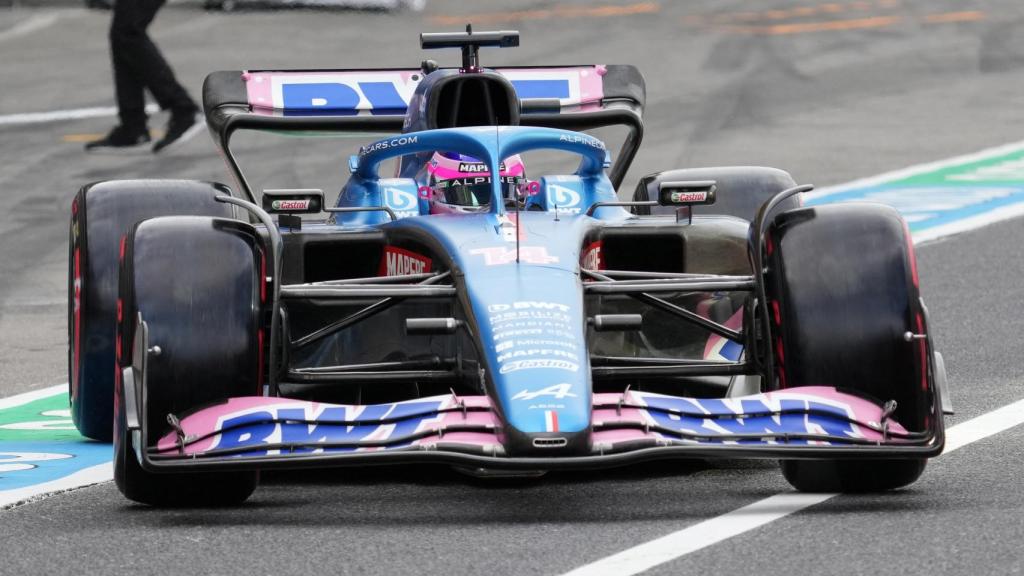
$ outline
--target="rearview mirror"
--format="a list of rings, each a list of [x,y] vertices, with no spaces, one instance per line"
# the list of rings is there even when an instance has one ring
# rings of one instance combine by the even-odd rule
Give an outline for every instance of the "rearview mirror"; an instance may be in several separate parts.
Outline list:
[[[703,181],[668,181],[660,183],[658,189],[658,203],[662,206],[684,207],[698,204],[709,205],[715,202],[716,181],[711,180]]]
[[[274,214],[298,214],[302,213],[313,214],[321,212],[324,205],[324,192],[319,189],[268,189],[263,191],[262,202],[264,211]]]

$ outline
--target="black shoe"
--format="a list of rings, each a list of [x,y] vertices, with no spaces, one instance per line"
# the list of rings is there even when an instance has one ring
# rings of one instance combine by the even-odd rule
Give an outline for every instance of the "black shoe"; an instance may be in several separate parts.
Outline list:
[[[193,110],[186,112],[173,112],[168,123],[165,135],[153,145],[152,150],[155,154],[164,150],[173,144],[179,144],[184,143],[200,131],[204,127],[203,123],[197,121],[197,113]]]
[[[148,130],[138,131],[128,129],[121,125],[115,127],[103,138],[86,143],[84,148],[88,152],[113,151],[128,151],[137,149],[149,143],[151,139]]]

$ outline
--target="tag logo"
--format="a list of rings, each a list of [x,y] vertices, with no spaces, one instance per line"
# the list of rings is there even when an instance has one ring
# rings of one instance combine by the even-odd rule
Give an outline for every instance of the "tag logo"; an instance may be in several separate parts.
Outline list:
[[[492,247],[490,248],[480,248],[471,250],[470,254],[484,256],[485,264],[489,266],[508,264],[516,262],[517,248]],[[521,246],[519,250],[519,262],[540,265],[558,263],[560,258],[549,254],[545,246]]]

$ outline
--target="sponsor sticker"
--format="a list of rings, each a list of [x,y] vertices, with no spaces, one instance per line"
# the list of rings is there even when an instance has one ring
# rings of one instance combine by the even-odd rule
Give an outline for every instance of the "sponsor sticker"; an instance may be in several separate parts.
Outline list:
[[[691,191],[685,192],[675,191],[670,193],[670,202],[675,204],[694,203],[704,203],[707,199],[707,191]]]
[[[383,186],[382,194],[384,198],[384,202],[401,217],[405,217],[419,215],[419,205],[416,193],[394,186]]]
[[[606,146],[602,141],[592,137],[580,134],[576,135],[560,135],[558,141],[572,143],[581,143],[596,149],[605,150]]]
[[[491,266],[515,263],[517,258],[517,249],[513,247],[502,247],[477,248],[470,251],[470,255],[483,255],[485,264]],[[549,254],[545,246],[519,246],[518,253],[520,262],[540,265],[558,263],[560,258]]]
[[[555,302],[539,301],[517,301],[510,303],[502,303],[492,304],[488,306],[488,311],[492,313],[497,312],[505,312],[511,310],[528,310],[532,309],[547,310],[557,310],[563,312],[569,312],[571,308],[565,304]]]
[[[584,250],[581,259],[581,268],[588,270],[604,270],[605,268],[602,253],[603,241],[599,240],[588,245]]]
[[[273,210],[285,212],[290,211],[305,211],[309,209],[310,201],[309,199],[291,199],[287,200],[274,200],[271,205]]]
[[[493,303],[488,306],[489,321],[492,331],[496,361],[502,374],[536,368],[548,368],[578,371],[580,359],[579,349],[571,315],[571,306],[558,302],[524,300],[505,303]]]
[[[427,273],[431,271],[432,259],[408,250],[392,246],[385,246],[378,274],[380,276],[398,276]]]
[[[458,166],[458,171],[464,173],[489,173],[489,167],[484,162],[460,162]],[[506,166],[504,162],[499,162],[499,172],[506,172]]]
[[[418,141],[418,136],[402,136],[389,139],[381,140],[379,141],[364,147],[360,151],[360,157],[373,152],[407,145],[414,144]]]
[[[350,110],[404,110],[422,76],[416,73],[397,71],[371,71],[311,73],[255,73],[248,78],[247,87],[250,103],[259,108],[272,107],[289,111],[317,113]]]
[[[573,360],[578,360],[578,356],[575,353],[552,348],[526,348],[524,349],[513,350],[500,354],[497,358],[497,362],[502,363],[512,358],[542,356],[549,357],[564,357]]]
[[[581,196],[579,192],[569,187],[556,184],[548,183],[546,189],[549,195],[548,199],[550,206],[557,206],[558,210],[570,213],[579,213],[581,210],[580,206]]]
[[[210,449],[235,449],[245,447],[254,447],[248,455],[266,455],[271,453],[264,445],[281,443],[297,445],[291,452],[312,452],[319,449],[316,443],[356,443],[407,437],[438,421],[437,411],[442,408],[443,402],[431,399],[388,404],[364,405],[300,405],[285,407],[264,407],[246,409],[219,417],[215,429],[219,434]],[[384,422],[388,416],[399,417],[404,414],[412,415],[395,422]],[[361,424],[346,424],[358,420]]]
[[[528,359],[508,362],[499,369],[499,373],[506,374],[522,370],[535,369],[557,369],[576,372],[580,369],[577,363],[566,360],[544,359]]]

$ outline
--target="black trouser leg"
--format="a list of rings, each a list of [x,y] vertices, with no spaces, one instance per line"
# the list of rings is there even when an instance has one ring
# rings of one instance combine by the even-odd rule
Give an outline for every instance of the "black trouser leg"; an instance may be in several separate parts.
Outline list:
[[[146,32],[156,13],[163,4],[165,0],[116,0],[110,34],[110,40],[119,112],[122,125],[131,130],[145,131],[146,123],[144,88],[149,90],[162,108],[183,112],[194,112],[198,108],[186,91],[177,81],[170,67]]]

